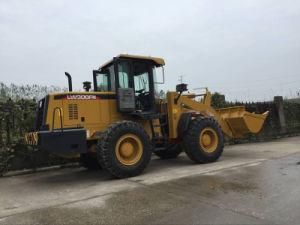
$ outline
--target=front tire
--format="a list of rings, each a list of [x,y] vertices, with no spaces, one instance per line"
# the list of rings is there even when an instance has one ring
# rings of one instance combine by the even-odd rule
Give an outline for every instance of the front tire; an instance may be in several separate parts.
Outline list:
[[[208,117],[199,117],[191,121],[189,128],[183,139],[184,149],[188,157],[192,160],[197,163],[209,163],[218,160],[221,155],[223,151],[224,145],[224,140],[222,131],[216,120],[212,118]]]
[[[103,134],[102,137],[99,141],[97,147],[97,154],[98,160],[102,168],[106,170],[114,176],[118,178],[124,178],[129,177],[136,176],[142,173],[149,163],[151,158],[152,150],[152,145],[150,139],[145,131],[142,126],[137,123],[130,121],[123,121],[112,124]]]

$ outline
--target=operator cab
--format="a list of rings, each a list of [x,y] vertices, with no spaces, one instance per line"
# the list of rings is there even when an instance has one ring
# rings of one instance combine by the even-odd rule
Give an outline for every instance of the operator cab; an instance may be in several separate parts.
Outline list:
[[[94,90],[101,92],[115,92],[117,97],[118,110],[123,113],[139,114],[147,112],[148,113],[155,112],[155,69],[158,67],[163,67],[165,64],[164,60],[160,58],[136,56],[130,55],[120,55],[102,66],[97,70],[93,70],[94,84]]]

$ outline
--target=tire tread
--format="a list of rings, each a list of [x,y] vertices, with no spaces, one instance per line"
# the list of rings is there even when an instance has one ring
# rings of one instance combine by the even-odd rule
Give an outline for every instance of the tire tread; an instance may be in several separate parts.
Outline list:
[[[197,163],[207,163],[216,161],[221,155],[223,151],[224,145],[224,141],[223,134],[221,128],[217,122],[216,120],[211,117],[203,117],[201,116],[191,121],[189,128],[183,139],[183,141],[184,149],[188,157],[193,161]],[[199,130],[203,129],[208,126],[212,128],[216,131],[219,138],[219,145],[218,143],[217,150],[213,153],[215,154],[211,154],[203,153],[205,152],[199,150],[200,146],[199,145]]]

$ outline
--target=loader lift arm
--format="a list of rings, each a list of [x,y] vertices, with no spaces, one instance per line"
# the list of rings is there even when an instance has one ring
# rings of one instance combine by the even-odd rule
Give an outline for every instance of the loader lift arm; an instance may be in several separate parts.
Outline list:
[[[170,132],[169,137],[174,139],[178,138],[178,131],[177,127],[182,114],[193,111],[197,114],[200,114],[207,117],[212,117],[218,122],[221,127],[224,134],[231,138],[240,138],[245,134],[250,132],[253,133],[258,133],[261,129],[264,122],[268,114],[268,112],[261,114],[250,113],[246,111],[244,106],[232,107],[221,109],[214,109],[211,105],[211,94],[207,89],[205,94],[203,94],[203,98],[201,102],[195,100],[196,95],[194,94],[183,95],[179,98],[177,92],[167,92],[167,98],[169,126],[169,130]]]

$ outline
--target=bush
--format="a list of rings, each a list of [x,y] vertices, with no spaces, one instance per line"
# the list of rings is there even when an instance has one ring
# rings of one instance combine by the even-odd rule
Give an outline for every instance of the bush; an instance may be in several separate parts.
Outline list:
[[[36,108],[37,104],[35,99],[38,99],[50,92],[63,91],[60,88],[52,86],[50,87],[34,85],[19,86],[12,84],[9,87],[0,82],[0,176],[8,170],[11,170],[27,168],[34,168],[42,166],[49,166],[51,165],[65,162],[65,160],[58,159],[57,157],[51,156],[44,152],[40,152],[24,143],[24,137],[25,133],[33,129]]]

